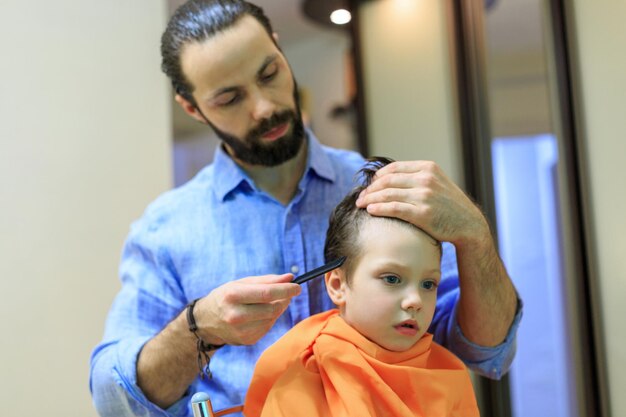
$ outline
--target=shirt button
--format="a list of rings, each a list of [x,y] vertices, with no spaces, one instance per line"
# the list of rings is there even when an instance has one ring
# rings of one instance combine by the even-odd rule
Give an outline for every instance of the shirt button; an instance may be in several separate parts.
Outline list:
[[[293,265],[291,268],[291,272],[294,274],[297,274],[299,271],[299,267],[297,265]]]

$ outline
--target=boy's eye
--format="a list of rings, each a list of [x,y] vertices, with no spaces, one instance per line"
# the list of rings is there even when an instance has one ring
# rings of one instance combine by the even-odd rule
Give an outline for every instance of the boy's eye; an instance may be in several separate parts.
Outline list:
[[[385,275],[387,276],[383,276],[382,279],[385,283],[390,284],[397,284],[400,282],[400,278],[396,276],[392,275]]]
[[[435,281],[431,280],[427,280],[422,282],[422,288],[426,290],[431,290],[436,289],[437,285],[437,284]]]

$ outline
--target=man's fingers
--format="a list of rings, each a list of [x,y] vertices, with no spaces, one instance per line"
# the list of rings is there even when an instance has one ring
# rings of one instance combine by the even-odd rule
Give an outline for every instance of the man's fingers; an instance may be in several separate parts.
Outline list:
[[[292,283],[294,276],[290,273],[279,275],[268,275],[247,277],[234,282],[235,285],[246,284],[239,288],[232,302],[244,303],[246,304],[267,303],[282,299],[291,298],[300,294],[302,290],[299,285]]]
[[[230,290],[224,296],[224,301],[234,304],[260,304],[269,303],[280,300],[290,299],[295,296],[299,295],[302,289],[299,285],[290,282],[284,283],[278,283],[262,284],[234,282]]]
[[[273,274],[264,275],[260,276],[252,276],[240,279],[236,281],[240,283],[261,284],[285,283],[290,282],[293,278],[293,274],[289,273],[279,275]]]
[[[432,190],[425,188],[385,188],[378,190],[361,195],[357,201],[357,206],[363,208],[371,204],[378,203],[395,201],[415,204],[419,204],[427,201],[427,200],[432,194]]]
[[[229,344],[240,344],[247,345],[255,343],[262,337],[263,337],[288,306],[289,301],[280,301],[268,304],[261,304],[241,305],[236,309],[237,313],[232,312],[230,319],[226,321],[230,328],[231,337],[229,339]]]
[[[376,203],[368,205],[367,208],[368,213],[374,216],[385,217],[391,217],[400,219],[413,224],[416,226],[428,231],[427,225],[430,213],[427,206],[419,208],[412,204],[395,201],[390,202]]]
[[[416,161],[397,161],[387,165],[378,170],[375,175],[374,180],[375,180],[389,174],[404,173],[414,173],[422,171],[434,171],[437,167],[436,163],[431,161],[423,160]]]
[[[392,167],[393,164],[388,165],[380,169],[375,175],[371,184],[361,193],[357,202],[357,206],[361,207],[374,201],[365,200],[365,197],[377,192],[393,188],[407,189],[438,188],[438,184],[441,175],[437,172],[439,168],[433,163],[429,161],[416,161],[414,162],[394,163],[400,165]]]
[[[376,179],[367,187],[367,192],[369,193],[380,190],[386,188],[399,188],[403,189],[410,188],[414,187],[419,180],[420,176],[419,173],[412,172],[410,173],[396,173],[393,175],[387,175],[380,177]]]
[[[243,345],[255,343],[268,331],[276,320],[287,308],[292,298],[301,293],[301,286],[290,282],[294,278],[291,273],[281,275],[270,275],[250,277],[230,282],[211,292],[207,297],[203,298],[195,311],[198,323],[207,333],[208,340],[214,340],[218,339],[230,344]]]
[[[289,300],[282,300],[270,303],[256,304],[242,304],[230,310],[224,318],[224,321],[230,325],[235,326],[249,326],[253,323],[256,323],[276,320],[285,310],[289,304]]]
[[[222,295],[224,301],[231,304],[257,304],[270,303],[279,300],[290,299],[296,296],[302,292],[302,288],[297,284],[292,283],[293,278],[293,274],[283,274],[281,275],[264,275],[244,278],[230,283],[227,289]]]

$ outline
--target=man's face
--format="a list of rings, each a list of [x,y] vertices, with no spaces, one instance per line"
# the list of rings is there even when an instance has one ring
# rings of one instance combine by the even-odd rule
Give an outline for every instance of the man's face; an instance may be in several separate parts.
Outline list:
[[[193,95],[201,112],[217,134],[224,142],[229,153],[241,162],[254,165],[274,166],[293,158],[301,147],[304,137],[304,131],[297,99],[297,90],[293,76],[286,60],[264,29],[253,17],[245,16],[233,26],[200,43],[193,43],[185,46],[181,55],[182,70],[194,88]]]
[[[433,318],[436,302],[437,288],[441,278],[440,263],[440,249],[429,236],[417,229],[390,219],[370,218],[364,223],[359,239],[361,254],[352,274],[350,286],[343,284],[343,301],[340,308],[343,319],[367,338],[388,350],[395,351],[404,351],[414,346],[427,330]]]

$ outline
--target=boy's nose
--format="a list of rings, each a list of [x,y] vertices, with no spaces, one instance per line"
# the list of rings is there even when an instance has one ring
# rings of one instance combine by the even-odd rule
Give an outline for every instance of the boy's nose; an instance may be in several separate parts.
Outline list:
[[[422,300],[418,289],[408,289],[402,300],[401,305],[402,309],[407,310],[412,309],[416,311],[420,310],[422,306]]]

